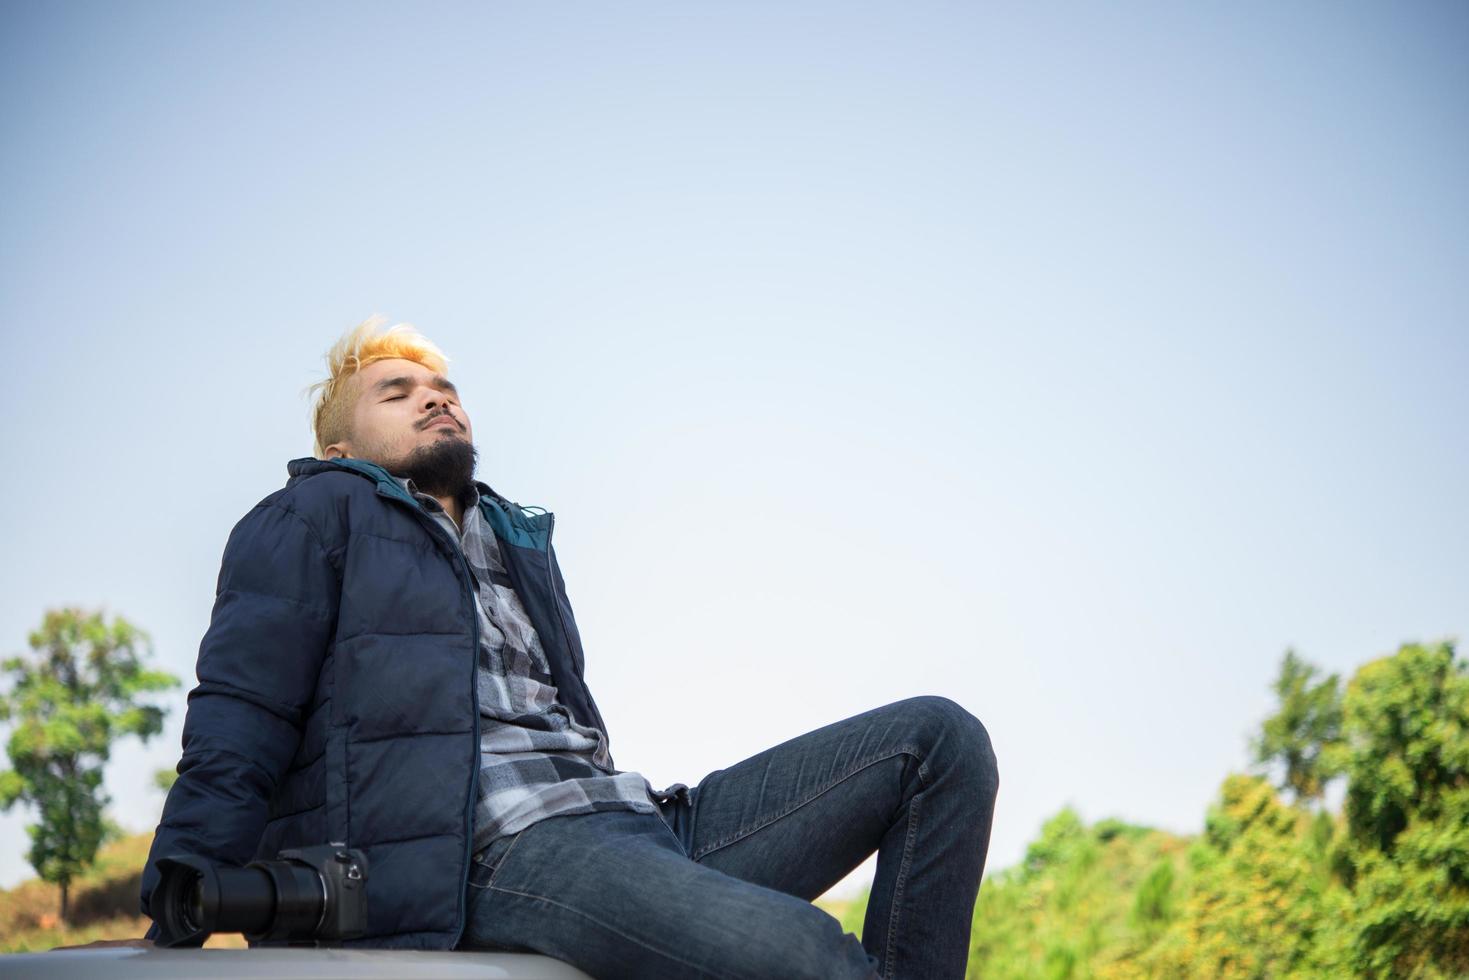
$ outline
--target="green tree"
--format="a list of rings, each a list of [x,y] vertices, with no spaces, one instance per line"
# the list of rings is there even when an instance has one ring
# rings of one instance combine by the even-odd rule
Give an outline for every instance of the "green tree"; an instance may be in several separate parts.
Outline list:
[[[1150,940],[1160,934],[1174,918],[1176,896],[1174,887],[1176,875],[1173,862],[1167,859],[1160,859],[1149,872],[1138,887],[1134,900],[1131,918],[1131,924]]]
[[[1142,977],[1285,978],[1359,977],[1428,980],[1469,977],[1469,664],[1456,657],[1453,643],[1403,644],[1395,654],[1364,664],[1343,686],[1288,650],[1275,685],[1281,704],[1254,743],[1256,759],[1284,772],[1278,789],[1263,775],[1231,775],[1224,782],[1199,836],[1180,859],[1185,840],[1112,820],[1089,827],[1069,807],[1048,820],[1018,866],[992,874],[980,891],[971,936],[969,976],[1107,980]],[[1331,813],[1321,805],[1321,789],[1339,776],[1346,780],[1343,809]],[[855,931],[866,913],[856,902],[843,921]]]
[[[115,740],[133,734],[145,740],[161,730],[164,711],[141,700],[145,695],[177,686],[177,677],[144,666],[149,650],[148,635],[119,616],[106,623],[102,614],[69,608],[46,611],[41,627],[28,637],[31,655],[8,658],[0,666],[11,681],[10,689],[0,697],[0,719],[15,723],[7,748],[12,769],[0,771],[0,806],[7,810],[20,801],[35,805],[40,820],[26,829],[32,840],[28,858],[40,877],[61,887],[61,919],[67,919],[69,885],[94,859],[108,827],[102,811],[108,800],[102,788],[102,772]]]
[[[1227,777],[1205,820],[1205,832],[1190,851],[1194,879],[1180,915],[1146,958],[1150,975],[1237,978],[1304,976],[1331,976],[1328,938],[1322,935],[1329,924],[1332,898],[1325,860],[1313,851],[1312,817],[1306,811],[1280,802],[1273,787],[1264,778],[1237,774]]]
[[[1166,928],[1187,885],[1184,852],[1187,841],[1167,833],[1107,818],[1089,826],[1068,806],[1046,822],[1020,865],[990,875],[982,885],[973,915],[968,976],[997,980],[1116,980],[1144,975],[1138,959]]]
[[[1344,804],[1345,830],[1337,856],[1337,870],[1352,892],[1351,941],[1356,969],[1369,976],[1469,976],[1469,666],[1456,657],[1452,642],[1433,644],[1403,644],[1396,654],[1363,665],[1348,685],[1344,703],[1344,767],[1349,782]]]
[[[1326,784],[1338,771],[1335,751],[1340,745],[1343,710],[1338,676],[1333,674],[1316,683],[1319,670],[1301,658],[1291,649],[1287,649],[1273,688],[1279,701],[1279,711],[1265,722],[1260,737],[1252,740],[1253,755],[1258,764],[1280,763],[1283,770],[1280,789],[1292,791],[1297,803],[1320,800]]]

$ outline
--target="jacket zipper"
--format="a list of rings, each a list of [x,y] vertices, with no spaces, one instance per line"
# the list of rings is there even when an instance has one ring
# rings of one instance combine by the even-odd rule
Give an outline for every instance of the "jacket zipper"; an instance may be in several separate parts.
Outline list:
[[[472,704],[473,738],[473,753],[469,791],[466,807],[466,831],[461,881],[457,891],[458,920],[451,948],[459,946],[466,924],[465,900],[471,863],[474,837],[474,818],[477,801],[477,787],[481,766],[481,737],[477,679],[479,647],[477,597],[473,594],[475,578],[458,542],[451,542],[465,574],[465,581],[469,594],[472,631],[470,685]]]
[[[474,835],[473,819],[477,796],[477,786],[480,769],[480,748],[481,740],[477,682],[479,642],[478,629],[478,616],[475,612],[476,597],[473,592],[475,577],[458,543],[450,539],[450,545],[465,573],[466,588],[470,591],[472,649],[470,683],[472,706],[474,757],[471,767],[471,777],[466,807],[466,833],[462,875],[457,898],[458,920],[451,948],[458,946],[466,925],[465,900],[471,860]],[[409,504],[433,533],[448,539],[448,533],[414,500]],[[405,499],[393,494],[399,500]]]

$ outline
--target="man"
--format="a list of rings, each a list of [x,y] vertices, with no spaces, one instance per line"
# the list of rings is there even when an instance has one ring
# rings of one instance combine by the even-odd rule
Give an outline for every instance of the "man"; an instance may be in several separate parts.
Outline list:
[[[538,950],[600,977],[962,977],[998,783],[994,754],[982,723],[946,697],[918,697],[884,706],[800,736],[699,782],[656,791],[640,774],[614,768],[604,721],[585,683],[582,646],[552,545],[553,515],[528,511],[476,480],[472,422],[437,348],[406,324],[385,331],[374,317],[334,345],[315,411],[316,457],[290,461],[288,483],[249,511],[229,536],[184,727],[184,750],[143,877],[143,912],[158,881],[155,859],[179,852],[236,865],[289,848],[343,840],[368,856],[368,933],[356,945],[425,949],[494,948]],[[876,850],[878,863],[861,942],[810,902]]]

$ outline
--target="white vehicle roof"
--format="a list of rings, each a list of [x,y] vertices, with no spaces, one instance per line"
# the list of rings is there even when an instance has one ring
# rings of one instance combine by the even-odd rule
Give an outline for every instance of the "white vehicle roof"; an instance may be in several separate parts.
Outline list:
[[[408,980],[489,980],[592,980],[588,975],[570,965],[548,957],[525,953],[491,952],[260,948],[248,949],[184,949],[111,947],[0,955],[0,977],[17,980],[66,978],[70,980],[141,980],[145,978],[208,978],[216,980],[380,980],[393,977]]]

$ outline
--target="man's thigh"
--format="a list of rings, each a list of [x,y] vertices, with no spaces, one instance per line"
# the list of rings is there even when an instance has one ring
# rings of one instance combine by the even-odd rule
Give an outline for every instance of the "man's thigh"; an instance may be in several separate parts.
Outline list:
[[[690,793],[689,812],[674,821],[688,855],[698,863],[744,880],[810,900],[819,896],[877,850],[908,796],[922,785],[933,746],[949,732],[969,738],[977,722],[947,699],[920,696],[884,705],[790,739],[726,769],[709,774]]]
[[[463,945],[534,950],[571,963],[596,977],[866,977],[872,975],[872,963],[856,938],[843,932],[836,919],[807,902],[691,862],[660,816],[623,810],[548,818],[520,832],[502,852],[489,879],[471,882],[470,910]]]

